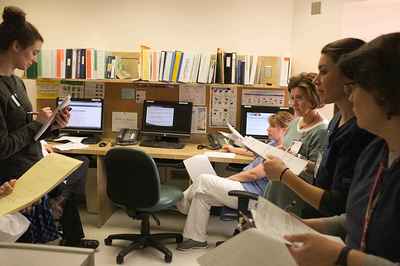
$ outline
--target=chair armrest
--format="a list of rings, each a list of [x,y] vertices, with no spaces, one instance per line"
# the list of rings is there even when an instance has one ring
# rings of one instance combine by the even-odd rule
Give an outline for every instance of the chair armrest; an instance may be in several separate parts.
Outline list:
[[[239,198],[242,198],[250,200],[250,199],[254,200],[258,200],[259,195],[251,192],[238,190],[232,190],[228,192],[229,197],[230,196],[235,196]]]
[[[233,191],[229,191],[228,194],[230,196],[234,196],[238,198],[238,206],[237,213],[238,211],[238,216],[240,215],[239,212],[241,212],[246,215],[250,215],[250,211],[248,209],[249,201],[252,200],[256,200],[258,199],[258,195],[257,194],[245,191],[237,190],[231,190]]]

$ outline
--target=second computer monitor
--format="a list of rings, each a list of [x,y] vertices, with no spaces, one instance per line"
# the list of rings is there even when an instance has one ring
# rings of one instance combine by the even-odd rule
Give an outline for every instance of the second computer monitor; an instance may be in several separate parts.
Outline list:
[[[267,130],[269,126],[269,117],[273,114],[279,111],[289,111],[289,108],[282,107],[260,106],[246,106],[241,107],[241,135],[251,136],[260,139],[268,139],[268,135]]]
[[[145,101],[143,110],[142,135],[149,135],[165,137],[173,137],[177,138],[182,137],[190,137],[191,131],[192,109],[192,103],[184,102],[153,101]]]

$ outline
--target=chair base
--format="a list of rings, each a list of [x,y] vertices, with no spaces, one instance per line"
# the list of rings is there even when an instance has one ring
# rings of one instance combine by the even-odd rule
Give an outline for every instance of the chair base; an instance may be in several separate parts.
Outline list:
[[[119,253],[116,258],[116,264],[122,264],[124,260],[124,257],[132,251],[136,249],[143,249],[147,247],[151,247],[156,249],[163,253],[165,262],[169,263],[172,262],[172,252],[162,244],[159,241],[166,239],[176,238],[176,243],[180,243],[184,240],[181,234],[173,233],[160,233],[156,234],[149,234],[145,235],[141,234],[114,234],[107,237],[104,241],[106,245],[111,245],[113,240],[124,240],[133,241],[130,245],[122,249]]]

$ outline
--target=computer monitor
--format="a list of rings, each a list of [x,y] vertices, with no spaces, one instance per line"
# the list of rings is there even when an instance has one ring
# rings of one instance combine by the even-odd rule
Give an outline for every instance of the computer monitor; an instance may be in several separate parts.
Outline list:
[[[93,137],[103,133],[103,115],[104,107],[102,99],[94,98],[89,99],[77,98],[72,98],[70,104],[71,109],[70,114],[71,114],[69,122],[65,128],[61,129],[61,132],[67,133],[73,135],[80,135],[84,136]],[[57,99],[58,104],[62,102],[62,99]],[[97,140],[94,140],[92,142],[96,144]]]
[[[162,141],[174,143],[177,143],[181,137],[190,137],[191,132],[192,110],[192,103],[188,102],[166,101],[145,101],[143,107],[142,129],[141,134],[148,136],[155,136],[154,141]]]
[[[268,139],[267,130],[269,126],[269,117],[273,114],[279,111],[290,111],[288,107],[283,107],[261,106],[252,106],[242,105],[241,108],[241,134],[247,136],[251,136],[255,138],[262,139]]]

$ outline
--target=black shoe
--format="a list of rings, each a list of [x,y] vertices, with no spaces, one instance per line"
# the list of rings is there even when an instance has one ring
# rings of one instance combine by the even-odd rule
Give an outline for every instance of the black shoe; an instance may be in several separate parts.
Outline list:
[[[78,241],[68,241],[64,239],[62,239],[59,244],[61,246],[75,247],[84,248],[95,249],[99,246],[99,242],[98,240],[86,239],[81,239]]]

